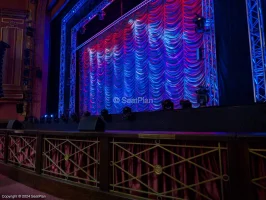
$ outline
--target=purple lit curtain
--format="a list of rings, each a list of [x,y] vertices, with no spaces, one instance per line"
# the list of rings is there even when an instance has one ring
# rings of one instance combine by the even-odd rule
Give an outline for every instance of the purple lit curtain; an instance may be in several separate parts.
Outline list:
[[[204,66],[202,61],[198,61],[196,54],[198,48],[202,47],[203,39],[202,34],[196,33],[193,20],[197,14],[201,14],[201,0],[154,0],[100,36],[83,48],[80,52],[80,104],[80,109],[81,113],[88,110],[93,114],[99,114],[101,110],[105,108],[111,113],[120,113],[125,106],[131,107],[134,112],[149,111],[157,110],[161,108],[161,102],[166,99],[171,99],[177,107],[181,99],[186,99],[196,104],[195,89],[204,82]],[[119,99],[119,103],[112,102],[115,97]],[[130,99],[139,99],[138,103]]]

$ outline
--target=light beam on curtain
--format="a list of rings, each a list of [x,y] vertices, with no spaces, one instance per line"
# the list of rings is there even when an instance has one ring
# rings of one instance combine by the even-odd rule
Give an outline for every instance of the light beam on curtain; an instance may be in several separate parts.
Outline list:
[[[99,114],[102,109],[107,108],[111,114],[121,113],[123,107],[127,106],[131,107],[134,112],[151,111],[161,109],[161,102],[166,99],[171,99],[177,108],[181,99],[186,99],[196,104],[196,96],[195,91],[198,86],[204,83],[204,66],[202,61],[198,61],[196,54],[198,48],[202,47],[203,43],[203,39],[202,34],[195,32],[195,25],[193,22],[196,13],[201,14],[201,0],[154,0],[88,44],[79,51],[82,62],[80,62],[81,67],[80,76],[80,110],[87,109],[93,114]]]

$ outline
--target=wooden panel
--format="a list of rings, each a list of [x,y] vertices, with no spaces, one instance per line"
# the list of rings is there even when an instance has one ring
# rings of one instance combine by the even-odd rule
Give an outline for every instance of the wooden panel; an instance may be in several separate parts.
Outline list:
[[[22,79],[21,81],[23,67],[24,63],[23,62],[24,58],[23,57],[24,42],[25,20],[16,18],[6,17],[2,17],[0,27],[0,40],[2,40],[10,45],[10,48],[6,52],[4,59],[3,70],[3,84],[4,94],[6,99],[23,99],[22,90]]]

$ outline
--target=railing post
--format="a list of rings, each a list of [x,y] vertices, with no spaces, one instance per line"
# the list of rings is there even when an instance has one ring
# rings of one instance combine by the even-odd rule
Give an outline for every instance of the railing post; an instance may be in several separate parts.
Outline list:
[[[35,170],[37,174],[41,174],[42,172],[42,158],[43,142],[43,135],[41,133],[37,133],[37,138],[36,153],[35,169]]]
[[[4,163],[8,163],[8,152],[9,138],[9,132],[8,130],[5,134],[5,139],[4,154]]]
[[[248,142],[239,138],[235,138],[228,142],[228,156],[230,184],[229,193],[229,199],[232,200],[240,199],[243,200],[255,200],[252,196],[251,189],[251,181],[250,170],[249,155]]]
[[[110,177],[110,159],[109,142],[109,138],[106,136],[100,138],[100,180],[100,189],[103,191],[107,192],[109,191]]]

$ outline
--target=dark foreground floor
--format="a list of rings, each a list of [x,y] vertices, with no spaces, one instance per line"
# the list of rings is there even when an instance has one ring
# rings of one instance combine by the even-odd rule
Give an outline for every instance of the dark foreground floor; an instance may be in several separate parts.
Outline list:
[[[60,200],[60,199],[47,194],[33,189],[24,185],[14,181],[0,174],[0,199],[35,199],[54,200]]]

